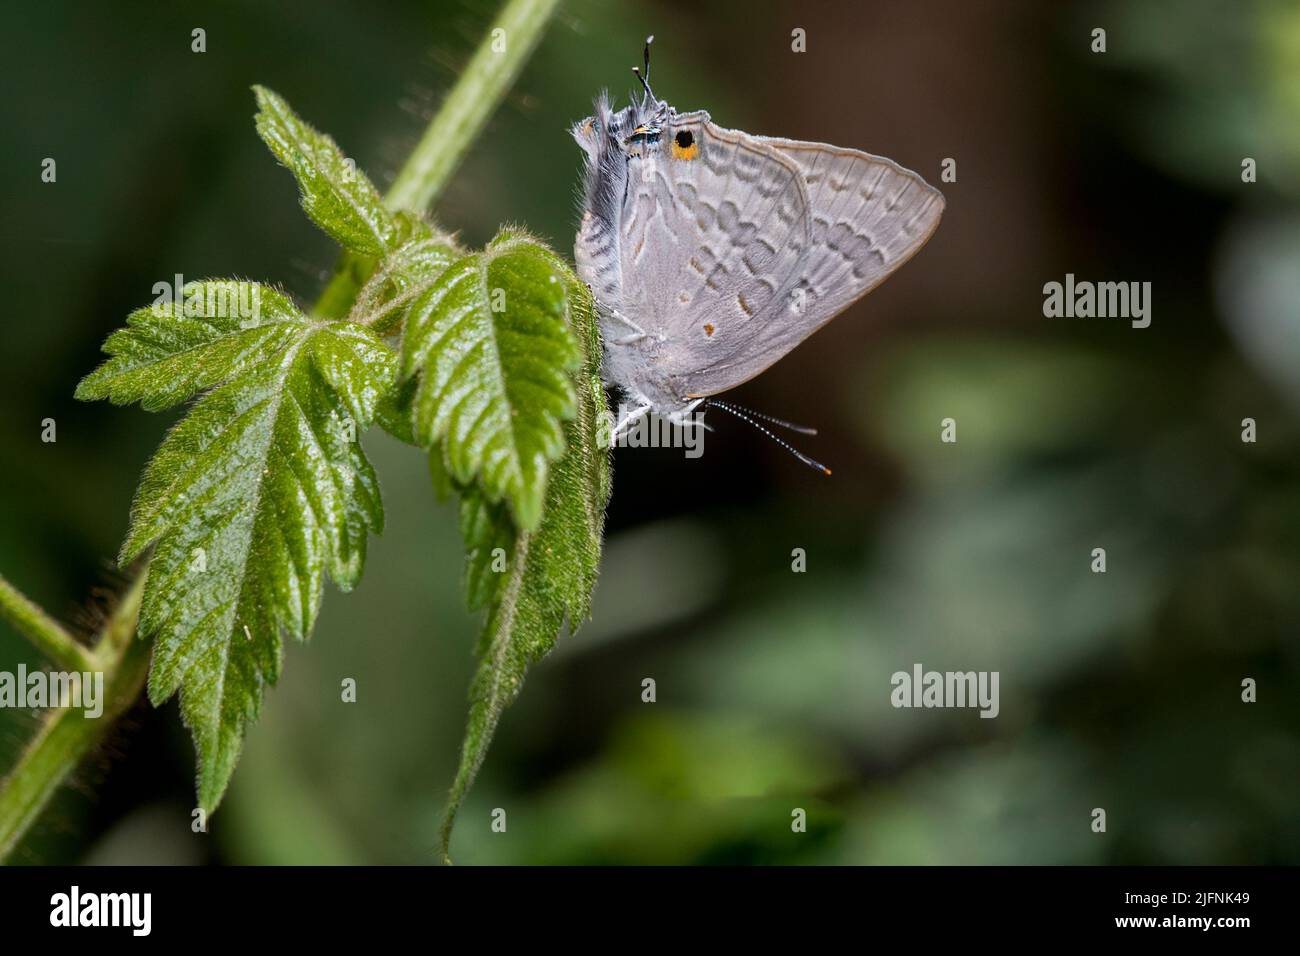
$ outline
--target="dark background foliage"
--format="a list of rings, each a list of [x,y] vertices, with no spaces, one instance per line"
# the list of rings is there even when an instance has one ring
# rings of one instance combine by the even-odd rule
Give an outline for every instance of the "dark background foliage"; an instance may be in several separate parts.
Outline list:
[[[949,210],[930,245],[887,284],[734,397],[755,408],[822,427],[805,448],[836,471],[825,480],[735,421],[717,420],[699,461],[670,450],[620,450],[594,620],[533,673],[461,818],[456,855],[469,862],[1298,862],[1300,493],[1300,9],[1285,0],[1081,2],[602,3],[570,1],[439,205],[438,220],[479,245],[504,221],[521,222],[566,253],[571,250],[578,151],[565,132],[602,86],[624,96],[645,35],[655,32],[655,90],[680,108],[706,107],[723,126],[857,147],[894,158],[944,189]],[[54,2],[10,8],[0,39],[0,197],[3,264],[0,569],[66,620],[93,618],[86,594],[108,584],[138,474],[174,416],[72,402],[74,383],[97,363],[99,343],[164,280],[235,275],[278,282],[308,304],[333,266],[332,246],[298,211],[293,184],[255,138],[251,83],[275,88],[385,185],[494,14],[496,3],[107,5]],[[292,648],[209,836],[190,834],[194,756],[174,708],[137,708],[83,768],[15,858],[22,862],[427,862],[463,726],[475,622],[463,609],[455,514],[434,503],[421,457],[378,433],[368,437],[391,519],[355,595],[329,593],[311,646]],[[918,662],[939,670],[999,670],[1002,715],[891,709],[889,675]],[[1070,272],[1083,279],[1153,282],[1153,324],[1042,317],[1042,285]],[[9,766],[36,724],[32,714],[0,711],[0,769]],[[40,662],[8,628],[0,631],[0,663]],[[790,833],[791,807],[809,811],[809,833]],[[958,444],[939,443],[941,418],[958,420]],[[938,183],[942,158],[958,159],[958,183]],[[358,703],[339,702],[341,678],[358,679]],[[508,809],[508,833],[489,832],[491,808]],[[1089,832],[1091,808],[1108,809],[1108,833]],[[1108,573],[1089,573],[1092,548],[1108,549]],[[1259,183],[1241,182],[1242,157],[1259,161]],[[1258,680],[1259,703],[1240,702],[1242,678]],[[58,184],[40,182],[42,158],[57,159]],[[207,29],[207,53],[190,53],[191,28]],[[1108,29],[1108,53],[1088,51],[1096,26]],[[1259,442],[1241,443],[1242,418],[1257,419]],[[657,679],[658,703],[641,703],[642,678]],[[791,573],[791,549],[806,548],[808,572]],[[808,52],[790,52],[792,28],[807,30]],[[57,420],[58,443],[39,441],[45,417]]]

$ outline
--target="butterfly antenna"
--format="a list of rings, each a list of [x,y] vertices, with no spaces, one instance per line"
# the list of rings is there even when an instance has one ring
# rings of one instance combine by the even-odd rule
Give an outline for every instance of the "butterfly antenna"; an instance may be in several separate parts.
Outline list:
[[[639,79],[648,98],[647,105],[658,102],[649,84],[650,66],[650,46],[655,36],[651,35],[646,38],[643,54],[644,71],[634,66],[632,69]]]
[[[774,425],[805,435],[815,436],[819,433],[816,428],[796,424],[758,412],[748,408],[732,404],[728,410],[736,410]],[[716,401],[711,404],[724,404]]]
[[[815,430],[807,429],[754,413],[750,413],[727,403],[711,399],[705,402],[705,408],[717,407],[743,420],[770,438],[806,465],[828,476],[832,474],[832,470],[801,452],[758,422],[751,414],[777,424],[789,427],[801,432],[815,434]]]

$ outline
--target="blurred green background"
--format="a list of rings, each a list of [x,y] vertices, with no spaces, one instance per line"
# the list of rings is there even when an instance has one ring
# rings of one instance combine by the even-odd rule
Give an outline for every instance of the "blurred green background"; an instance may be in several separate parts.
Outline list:
[[[699,461],[670,450],[619,450],[595,618],[530,675],[461,817],[452,852],[464,863],[1300,863],[1300,147],[1300,3],[1139,0],[1083,3],[846,0],[818,3],[567,0],[523,76],[438,205],[437,219],[475,245],[516,221],[570,253],[580,153],[565,132],[603,86],[624,98],[644,35],[655,33],[655,90],[681,109],[705,107],[722,126],[856,147],[891,157],[943,188],[949,207],[934,240],[898,275],[733,398],[822,430],[803,447],[835,469],[825,480],[737,421],[717,420]],[[254,135],[251,83],[270,85],[385,186],[494,15],[497,3],[75,4],[11,5],[0,41],[0,198],[5,313],[0,325],[0,570],[65,620],[86,621],[88,594],[118,581],[111,569],[139,472],[174,416],[71,401],[105,336],[176,273],[272,280],[312,302],[336,256],[298,209],[294,185]],[[463,610],[455,514],[434,502],[421,456],[376,432],[364,440],[381,476],[389,522],[355,594],[329,592],[311,645],[292,647],[209,835],[190,833],[194,756],[175,707],[137,707],[81,769],[13,859],[17,862],[419,863],[433,860],[437,823],[458,756],[477,622]],[[889,676],[918,662],[936,670],[999,670],[1002,714],[892,709]],[[1070,272],[1082,279],[1153,282],[1153,323],[1042,317],[1042,286]],[[9,767],[37,724],[33,714],[0,710],[0,770]],[[0,625],[0,667],[40,663],[12,629]],[[1108,573],[1089,572],[1092,548],[1108,549]],[[342,678],[358,679],[358,703],[340,703]],[[958,443],[938,441],[943,417],[957,419]],[[57,159],[57,185],[39,181],[42,158]],[[943,158],[957,159],[958,182],[938,182]],[[1092,807],[1108,810],[1107,833],[1090,832]],[[190,53],[191,28],[207,30],[207,53]],[[1242,678],[1258,681],[1258,703],[1240,702]],[[1107,29],[1107,53],[1090,53],[1092,28]],[[57,419],[58,443],[39,441],[44,417]],[[494,807],[508,810],[507,833],[489,831]],[[1258,161],[1258,183],[1242,183],[1242,158]],[[807,573],[791,573],[791,549],[806,549]],[[790,832],[794,807],[808,811],[808,832]],[[1258,443],[1240,441],[1244,417],[1258,422]],[[807,30],[807,53],[790,51],[793,28]],[[641,702],[643,678],[657,680],[657,703]]]

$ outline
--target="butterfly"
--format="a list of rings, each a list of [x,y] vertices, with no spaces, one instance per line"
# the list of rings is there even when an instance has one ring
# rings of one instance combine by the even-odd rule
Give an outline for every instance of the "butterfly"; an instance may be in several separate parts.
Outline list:
[[[626,397],[631,407],[614,426],[614,437],[646,413],[683,422],[703,403],[737,414],[770,435],[807,464],[827,470],[763,428],[753,418],[812,432],[711,398],[764,371],[908,261],[934,233],[945,205],[942,194],[915,173],[885,158],[826,144],[755,135],[717,126],[703,109],[682,113],[653,94],[649,81],[650,36],[645,45],[644,72],[634,67],[644,93],[615,113],[605,92],[595,100],[593,115],[574,124],[571,133],[586,156],[581,218],[575,243],[576,271],[592,291],[603,338],[603,379]]]

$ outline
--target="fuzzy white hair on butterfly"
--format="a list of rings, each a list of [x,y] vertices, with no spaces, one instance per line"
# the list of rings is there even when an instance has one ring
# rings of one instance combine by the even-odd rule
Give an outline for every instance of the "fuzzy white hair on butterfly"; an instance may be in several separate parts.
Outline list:
[[[758,375],[879,284],[917,253],[935,231],[944,208],[944,197],[917,174],[888,159],[848,148],[751,134],[717,126],[703,110],[682,113],[653,94],[649,81],[650,38],[646,41],[641,96],[616,113],[603,93],[596,99],[594,114],[572,126],[572,134],[585,153],[585,190],[574,255],[578,273],[594,294],[604,346],[603,376],[633,407],[615,426],[614,438],[640,416],[651,413],[681,422],[702,404],[733,413],[769,434],[808,465],[830,471],[769,433],[755,419],[811,432],[712,398]]]

